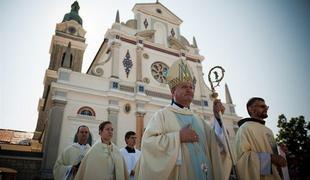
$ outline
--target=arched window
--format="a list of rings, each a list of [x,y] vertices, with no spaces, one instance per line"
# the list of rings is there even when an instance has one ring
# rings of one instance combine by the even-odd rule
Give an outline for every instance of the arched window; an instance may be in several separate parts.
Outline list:
[[[77,114],[88,116],[96,116],[95,112],[91,107],[85,106],[83,107],[82,107],[78,110]]]
[[[66,59],[66,52],[65,52],[62,57],[61,67],[70,68],[72,67],[72,59],[73,57],[71,53],[68,59]]]

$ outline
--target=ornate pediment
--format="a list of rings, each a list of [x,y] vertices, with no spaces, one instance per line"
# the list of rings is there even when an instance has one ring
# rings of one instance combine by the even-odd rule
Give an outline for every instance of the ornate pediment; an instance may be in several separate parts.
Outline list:
[[[158,3],[137,3],[133,8],[133,10],[135,13],[140,12],[140,13],[155,17],[163,20],[175,25],[180,25],[183,21],[168,9],[163,5],[161,3],[157,2]]]

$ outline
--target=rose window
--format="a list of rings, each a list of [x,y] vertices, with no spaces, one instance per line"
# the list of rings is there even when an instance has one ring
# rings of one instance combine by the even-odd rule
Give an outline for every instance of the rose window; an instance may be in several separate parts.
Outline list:
[[[151,71],[152,75],[156,81],[157,80],[160,83],[166,83],[166,78],[169,68],[167,65],[161,62],[156,62],[151,65]]]

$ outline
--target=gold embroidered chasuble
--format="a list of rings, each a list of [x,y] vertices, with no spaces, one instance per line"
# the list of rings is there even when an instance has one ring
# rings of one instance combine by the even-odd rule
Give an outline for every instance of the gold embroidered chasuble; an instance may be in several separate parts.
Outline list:
[[[255,122],[248,121],[244,123],[237,132],[236,139],[236,146],[237,164],[237,168],[238,174],[241,180],[274,180],[281,179],[278,172],[276,166],[272,165],[272,174],[268,175],[261,175],[260,171],[261,167],[260,161],[259,157],[257,153],[268,153],[272,154],[274,153],[272,148],[275,146],[276,148],[276,142],[274,136],[272,132],[269,128],[262,124]]]
[[[194,115],[192,111],[187,109],[177,109],[169,106],[154,114],[148,125],[142,138],[141,155],[136,167],[136,172],[135,179],[143,180],[146,179],[150,180],[155,179],[168,180],[175,180],[202,179],[196,175],[202,172],[196,173],[199,171],[206,171],[208,179],[215,179],[219,180],[223,179],[222,172],[222,168],[220,152],[214,132],[206,122]],[[181,116],[191,116],[198,124],[200,129],[198,130],[203,137],[199,137],[200,142],[191,146],[195,148],[190,149],[189,143],[180,143],[180,137],[179,132],[181,127],[177,117]],[[192,151],[195,151],[197,147],[202,147],[202,151],[203,155],[207,160],[206,164],[198,164],[199,168],[194,168],[192,163],[194,156],[198,156],[200,154],[193,154]],[[206,142],[201,142],[203,138]],[[197,151],[197,153],[201,153],[201,151]]]

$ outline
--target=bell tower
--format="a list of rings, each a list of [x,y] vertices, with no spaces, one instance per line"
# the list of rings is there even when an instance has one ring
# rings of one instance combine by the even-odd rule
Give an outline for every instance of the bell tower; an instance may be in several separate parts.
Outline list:
[[[48,69],[46,71],[44,79],[44,89],[42,98],[40,98],[38,105],[38,119],[36,128],[33,139],[38,141],[42,144],[43,156],[41,175],[47,179],[52,178],[52,172],[53,166],[57,158],[59,141],[60,141],[60,134],[62,125],[64,109],[66,105],[66,100],[60,100],[54,97],[65,92],[59,92],[57,91],[52,94],[52,83],[57,81],[58,77],[58,68],[64,68],[71,71],[81,72],[84,52],[87,46],[85,36],[86,32],[82,26],[82,19],[78,13],[80,7],[76,0],[71,6],[71,11],[65,15],[61,23],[56,24],[55,34],[53,35],[49,51],[50,55],[50,61]]]
[[[71,71],[81,72],[82,65],[84,52],[86,48],[85,39],[84,37],[86,33],[82,26],[82,19],[78,13],[80,7],[76,0],[71,6],[71,11],[65,15],[62,22],[57,24],[55,34],[52,39],[50,50],[50,63],[48,69],[56,71],[61,67],[73,70]]]

